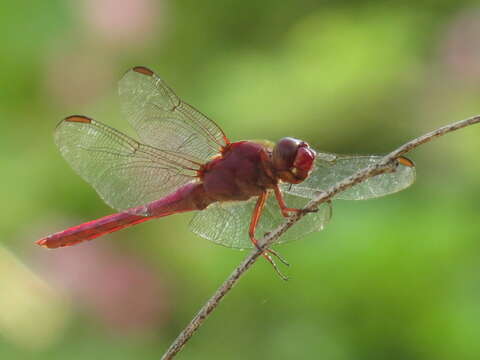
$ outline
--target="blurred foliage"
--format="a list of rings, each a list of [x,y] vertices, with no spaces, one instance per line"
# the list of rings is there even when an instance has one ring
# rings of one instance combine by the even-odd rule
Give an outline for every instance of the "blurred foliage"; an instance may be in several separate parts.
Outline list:
[[[52,131],[60,118],[82,112],[130,133],[116,98],[116,82],[127,68],[143,64],[156,70],[186,100],[217,121],[232,139],[298,137],[323,150],[344,153],[382,153],[433,128],[480,112],[480,9],[477,2],[464,0],[418,1],[240,1],[94,0],[41,2],[22,0],[0,3],[0,30],[3,35],[0,59],[0,161],[2,168],[0,239],[0,358],[22,359],[157,359],[175,336],[246,253],[215,246],[188,233],[187,224],[191,215],[176,216],[129,229],[84,246],[47,252],[34,246],[32,240],[111,211],[61,158],[52,141]],[[283,284],[264,261],[256,264],[180,354],[179,359],[285,359],[289,358],[362,359],[478,359],[480,326],[479,225],[480,196],[479,129],[469,128],[426,145],[411,155],[418,168],[418,182],[405,192],[379,200],[334,203],[334,218],[325,231],[279,249],[293,265],[289,272],[292,281]]]

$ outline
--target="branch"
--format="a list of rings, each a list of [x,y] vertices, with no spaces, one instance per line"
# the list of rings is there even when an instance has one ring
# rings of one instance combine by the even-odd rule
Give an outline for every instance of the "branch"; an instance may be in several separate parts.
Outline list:
[[[244,259],[204,305],[171,345],[162,358],[162,360],[171,359],[179,352],[196,331],[216,308],[222,299],[233,287],[240,278],[257,260],[268,247],[278,240],[280,236],[284,233],[304,216],[310,210],[316,209],[319,205],[332,199],[335,195],[352,187],[372,177],[380,174],[394,171],[394,165],[397,158],[409,152],[423,144],[443,135],[480,122],[480,114],[442,127],[438,129],[425,134],[406,143],[388,154],[377,163],[360,170],[351,176],[339,182],[317,196],[306,205],[304,209],[306,211],[295,214],[287,219],[284,223],[266,235],[259,243],[262,244],[259,249],[256,249]]]

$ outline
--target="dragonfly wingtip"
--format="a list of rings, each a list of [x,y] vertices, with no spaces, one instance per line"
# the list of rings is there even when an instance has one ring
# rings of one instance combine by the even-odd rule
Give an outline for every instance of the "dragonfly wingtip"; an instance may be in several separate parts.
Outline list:
[[[401,156],[397,159],[400,164],[401,164],[408,167],[415,167],[415,165],[412,160],[409,159],[405,157]]]
[[[149,76],[153,76],[154,72],[148,68],[143,66],[136,66],[132,68],[132,70],[138,73]]]
[[[62,121],[70,122],[89,123],[93,122],[92,121],[92,119],[86,116],[82,115],[72,115],[67,117]]]

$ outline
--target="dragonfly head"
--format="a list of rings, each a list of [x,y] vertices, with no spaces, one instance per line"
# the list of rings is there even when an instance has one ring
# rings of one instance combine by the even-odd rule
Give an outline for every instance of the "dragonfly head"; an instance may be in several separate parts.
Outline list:
[[[316,154],[314,150],[307,143],[297,139],[289,137],[286,137],[279,140],[273,148],[272,157],[272,163],[277,175],[282,181],[295,184],[304,181],[308,176],[313,167]]]

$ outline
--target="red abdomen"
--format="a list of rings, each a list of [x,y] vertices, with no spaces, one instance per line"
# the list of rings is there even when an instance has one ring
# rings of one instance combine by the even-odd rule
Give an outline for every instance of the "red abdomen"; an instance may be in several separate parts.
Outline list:
[[[145,205],[132,208],[124,212],[113,214],[69,228],[69,229],[50,235],[37,241],[36,244],[49,248],[55,248],[74,245],[81,242],[94,239],[103,235],[117,231],[122,229],[145,221],[178,213],[196,210],[201,210],[210,204],[212,200],[206,196],[203,184],[199,183],[190,183],[183,186],[173,193],[163,198]]]

